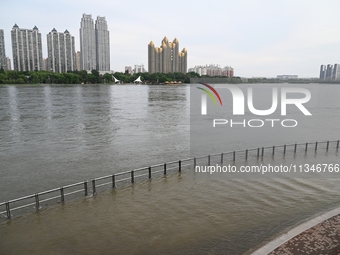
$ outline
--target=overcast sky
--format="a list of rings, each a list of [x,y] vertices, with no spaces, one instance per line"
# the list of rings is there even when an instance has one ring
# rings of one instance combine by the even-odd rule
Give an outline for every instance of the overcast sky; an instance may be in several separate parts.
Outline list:
[[[31,29],[36,25],[42,34],[43,52],[43,58],[47,57],[46,34],[54,28],[59,32],[64,32],[66,28],[75,37],[76,45],[76,51],[80,49],[79,42],[80,21],[83,13],[91,14],[94,20],[99,16],[106,16],[110,33],[111,59],[111,69],[115,71],[124,71],[124,67],[143,63],[147,70],[147,45],[152,40],[158,48],[164,36],[171,40],[178,38],[181,50],[185,47],[188,52],[188,68],[198,65],[215,64],[222,66],[233,66],[236,76],[249,77],[275,77],[279,74],[296,74],[300,77],[318,77],[320,65],[340,63],[340,0],[317,1],[313,0],[240,0],[181,1],[177,0],[166,1],[154,0],[135,1],[99,0],[32,0],[20,0],[14,1],[0,0],[0,28],[5,30],[6,55],[12,59],[10,32],[15,22],[21,28],[27,28]]]

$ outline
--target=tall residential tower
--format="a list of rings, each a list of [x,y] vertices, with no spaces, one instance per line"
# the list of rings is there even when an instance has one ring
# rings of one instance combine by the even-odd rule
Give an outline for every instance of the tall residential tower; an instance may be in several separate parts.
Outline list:
[[[179,50],[179,42],[177,38],[174,39],[173,42],[169,42],[167,37],[164,37],[161,43],[161,47],[155,47],[155,46],[152,40],[148,46],[148,72],[151,73],[158,73],[156,72],[163,73],[176,72],[187,73],[187,51],[184,47],[180,53]]]
[[[109,33],[105,17],[98,16],[95,25],[91,15],[84,14],[81,20],[80,35],[80,41],[81,63],[81,69],[89,71],[93,70],[104,71],[110,71],[110,56]]]
[[[329,64],[327,65],[326,74],[326,80],[330,80],[328,81],[334,80],[332,79],[333,77],[333,65]]]
[[[88,15],[84,14],[81,20],[80,35],[80,40],[81,62],[81,69],[90,71],[96,69],[96,57],[95,36],[94,24],[93,22],[92,15]]]
[[[11,33],[12,45],[13,60],[14,70],[21,71],[26,71],[43,70],[42,45],[41,34],[36,26],[32,29],[21,29],[15,24],[12,29]]]
[[[5,45],[4,34],[4,30],[0,29],[0,69],[8,70],[7,69],[7,61],[5,51]]]
[[[96,69],[99,71],[109,71],[110,69],[110,48],[109,37],[109,33],[106,20],[105,21],[105,17],[102,17],[98,16],[96,21],[95,23],[95,27],[96,49]]]
[[[325,80],[326,78],[326,73],[327,67],[325,65],[321,65],[320,70],[320,74],[319,78],[322,80]]]
[[[75,61],[75,48],[74,37],[70,35],[69,31],[67,30],[63,33],[58,33],[56,29],[53,29],[47,36],[48,58],[48,66],[51,71],[60,73],[70,71],[76,70]]]

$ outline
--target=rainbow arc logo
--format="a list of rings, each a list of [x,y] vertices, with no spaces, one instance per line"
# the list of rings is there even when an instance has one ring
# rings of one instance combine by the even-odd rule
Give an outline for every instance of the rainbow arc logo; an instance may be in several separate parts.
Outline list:
[[[221,106],[222,106],[222,101],[219,94],[218,93],[211,85],[203,83],[199,83],[205,86],[211,90],[216,96],[218,99]],[[213,94],[208,90],[204,88],[198,87],[197,88],[202,90],[208,94],[213,101],[215,105],[216,103],[217,105],[217,101]]]
[[[209,95],[210,99],[211,98],[215,105],[217,105],[217,102],[216,97],[222,107],[222,101],[219,94],[218,93],[211,85],[203,83],[199,83],[202,85],[208,88],[208,89],[200,87],[196,87],[199,89],[205,92],[207,94],[202,94],[201,109],[201,113],[202,115],[206,115],[207,113],[207,99],[206,95]]]

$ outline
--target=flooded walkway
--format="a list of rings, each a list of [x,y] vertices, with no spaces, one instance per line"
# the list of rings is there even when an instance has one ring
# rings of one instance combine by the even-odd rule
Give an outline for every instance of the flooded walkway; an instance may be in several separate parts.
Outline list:
[[[209,174],[195,173],[192,169],[143,181],[128,186],[100,192],[94,196],[68,201],[64,204],[48,207],[38,212],[17,217],[7,222],[0,223],[0,254],[45,254],[49,252],[53,254],[209,254],[242,254],[279,234],[285,229],[290,229],[306,220],[340,205],[340,189],[337,179],[323,178],[230,178],[223,174]],[[307,155],[295,158],[286,156],[285,160],[297,163],[319,161],[338,162],[338,156],[334,152]],[[281,155],[274,159],[270,156],[259,163],[272,163],[276,160],[282,162]],[[257,160],[250,160],[249,164],[256,164]]]

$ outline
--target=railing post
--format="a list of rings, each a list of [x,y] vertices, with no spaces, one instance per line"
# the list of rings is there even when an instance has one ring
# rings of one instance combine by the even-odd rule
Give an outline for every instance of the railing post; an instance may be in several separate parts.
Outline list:
[[[7,218],[10,219],[11,218],[10,207],[10,203],[8,202],[6,202],[6,208]]]
[[[92,181],[92,187],[93,195],[95,195],[96,191],[95,180],[94,178]]]
[[[179,160],[179,172],[181,172],[181,160]]]
[[[284,151],[283,153],[285,156],[286,152],[286,143],[284,146]]]
[[[318,142],[316,142],[315,145],[315,151],[317,151]]]
[[[40,206],[39,199],[39,195],[37,194],[35,194],[36,211],[37,210],[38,211]]]
[[[326,150],[328,151],[329,147],[329,141],[327,141],[327,146]]]
[[[149,175],[149,179],[151,179],[151,167],[150,165],[148,169]]]
[[[305,148],[305,152],[307,152],[308,146],[308,142],[306,142]]]
[[[196,157],[194,157],[194,169],[196,166]]]
[[[259,158],[260,148],[258,148],[257,151],[257,160]]]
[[[131,183],[134,183],[134,171],[132,169],[131,174]]]
[[[166,163],[164,163],[164,174],[165,176],[167,171],[166,167]]]
[[[273,156],[275,153],[275,146],[273,146],[272,153]]]
[[[212,156],[208,155],[208,166],[210,166],[210,157]]]
[[[294,153],[296,153],[297,149],[297,143],[295,143],[294,149]]]
[[[84,191],[86,197],[88,194],[88,190],[87,181],[84,181]]]
[[[223,151],[221,154],[221,164],[223,164]]]
[[[262,155],[261,155],[263,158],[264,154],[264,147],[262,147]]]
[[[112,188],[115,188],[116,187],[115,180],[115,176],[113,173],[112,178]]]
[[[247,162],[248,156],[248,149],[246,149],[245,155],[245,159]]]
[[[233,153],[233,161],[235,161],[236,155],[235,156],[236,152],[234,150]]]
[[[64,188],[62,187],[60,189],[61,201],[63,204],[64,200]]]
[[[338,139],[337,144],[337,148],[336,146],[337,150],[339,147],[339,143],[340,141]]]

